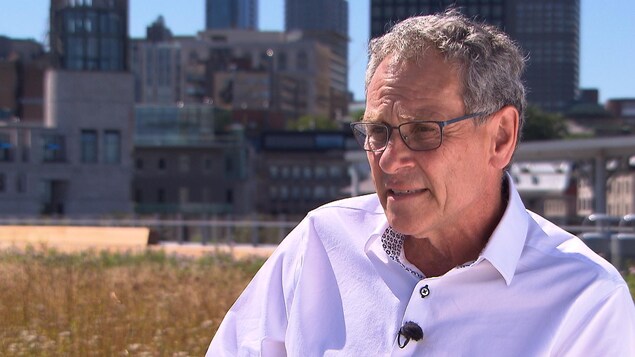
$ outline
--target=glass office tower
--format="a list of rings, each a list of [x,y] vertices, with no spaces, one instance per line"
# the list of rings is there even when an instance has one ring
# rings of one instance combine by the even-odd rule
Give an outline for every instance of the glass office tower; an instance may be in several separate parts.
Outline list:
[[[579,82],[579,46],[580,4],[579,0],[534,0],[530,1],[512,0],[371,0],[370,21],[371,38],[376,37],[386,32],[393,23],[414,15],[422,15],[440,12],[451,5],[467,15],[497,26],[505,31],[520,44],[529,59],[524,77],[528,90],[528,101],[544,110],[555,112],[565,111],[577,98]]]
[[[219,29],[246,29],[257,30],[258,9],[256,0],[206,0],[206,30]]]
[[[52,64],[54,68],[72,70],[113,71],[128,71],[127,59],[128,43],[128,0],[51,0],[50,13],[50,45]]]

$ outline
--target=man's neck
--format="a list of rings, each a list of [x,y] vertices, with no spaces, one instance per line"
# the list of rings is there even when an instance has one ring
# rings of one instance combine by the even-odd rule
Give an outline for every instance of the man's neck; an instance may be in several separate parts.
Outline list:
[[[429,237],[420,237],[406,236],[403,247],[406,259],[415,266],[427,277],[441,276],[457,266],[476,260],[488,242],[489,238],[500,221],[507,206],[509,194],[508,182],[504,178],[502,188],[494,201],[499,203],[492,205],[491,211],[477,220],[472,224],[462,226],[458,224],[453,227],[444,227],[444,231],[432,233]]]

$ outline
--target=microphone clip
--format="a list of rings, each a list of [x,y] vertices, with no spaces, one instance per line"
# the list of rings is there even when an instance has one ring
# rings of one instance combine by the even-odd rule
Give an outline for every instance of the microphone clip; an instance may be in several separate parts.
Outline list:
[[[397,340],[398,346],[403,349],[407,345],[411,339],[415,341],[420,341],[423,337],[423,333],[422,329],[419,325],[412,321],[408,321],[402,326],[398,333]]]

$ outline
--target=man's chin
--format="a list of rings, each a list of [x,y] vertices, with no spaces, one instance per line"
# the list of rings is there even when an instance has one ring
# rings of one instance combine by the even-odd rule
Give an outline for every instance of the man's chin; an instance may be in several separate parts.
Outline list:
[[[389,224],[393,229],[402,234],[407,235],[419,235],[423,230],[424,221],[423,217],[420,213],[408,212],[407,213],[402,210],[398,211],[392,210],[389,208],[386,212],[387,219]]]

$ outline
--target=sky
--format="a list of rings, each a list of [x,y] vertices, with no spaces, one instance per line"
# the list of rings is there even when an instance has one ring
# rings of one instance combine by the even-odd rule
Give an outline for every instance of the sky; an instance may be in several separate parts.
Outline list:
[[[635,98],[635,0],[581,0],[580,59],[580,88],[599,88],[601,102],[614,98]],[[175,35],[193,35],[204,28],[204,14],[205,0],[130,0],[130,37],[144,38],[146,27],[156,20],[160,14],[164,17],[167,25]],[[48,25],[49,0],[0,0],[0,35],[16,38],[31,38],[41,42],[45,42]],[[369,31],[369,0],[349,0],[349,89],[353,92],[355,100],[364,100],[364,73],[367,60],[367,46]],[[259,0],[259,29],[267,31],[282,31],[284,27],[284,0]]]

